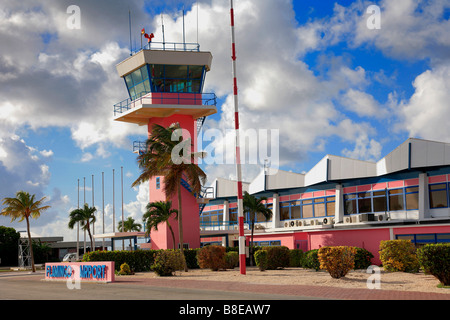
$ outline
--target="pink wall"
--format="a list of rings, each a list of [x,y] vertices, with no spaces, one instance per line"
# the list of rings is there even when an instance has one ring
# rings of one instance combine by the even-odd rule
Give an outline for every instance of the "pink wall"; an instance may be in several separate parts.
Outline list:
[[[381,240],[389,240],[390,238],[388,228],[378,229],[379,228],[370,230],[369,229],[359,230],[338,230],[318,232],[310,232],[308,235],[309,249],[317,249],[323,246],[354,246],[366,249],[371,252],[374,256],[371,263],[379,265],[381,262],[379,258],[379,244]]]
[[[202,94],[184,93],[151,93],[152,100],[152,104],[170,104],[191,105],[202,105]]]
[[[450,226],[421,226],[419,227],[411,227],[397,228],[393,228],[394,236],[396,235],[407,234],[417,234],[438,233],[450,233]]]
[[[195,197],[183,187],[181,187],[182,196],[183,234],[183,239],[184,243],[188,243],[190,248],[200,248],[199,213],[199,206]],[[150,135],[154,123],[167,127],[173,123],[178,122],[182,128],[187,130],[188,135],[184,136],[185,139],[189,134],[193,142],[193,148],[192,152],[195,152],[197,148],[196,143],[197,143],[196,122],[192,116],[182,115],[175,115],[165,118],[151,118],[148,125],[148,130]],[[152,230],[150,236],[152,240],[152,249],[172,249],[173,245],[172,234],[166,224],[162,224],[158,227],[158,231]],[[149,184],[150,202],[157,201],[166,201],[166,196],[163,191],[164,183],[164,177],[160,177],[160,189],[156,189],[156,178],[150,179]],[[173,230],[175,237],[175,242],[177,245],[179,241],[178,230],[178,221],[172,218],[169,222]],[[169,198],[172,202],[172,208],[178,209],[178,200],[177,193]]]
[[[377,228],[375,229],[343,230],[332,230],[313,232],[300,232],[288,234],[254,236],[254,241],[258,241],[281,240],[281,245],[285,246],[291,249],[295,248],[296,240],[308,240],[308,250],[317,249],[324,246],[354,246],[366,249],[371,252],[374,256],[372,260],[372,264],[380,265],[381,263],[379,256],[379,245],[382,240],[390,240],[390,228]],[[407,234],[422,234],[445,233],[450,233],[450,226],[417,226],[415,227],[392,227],[394,240],[396,235]]]

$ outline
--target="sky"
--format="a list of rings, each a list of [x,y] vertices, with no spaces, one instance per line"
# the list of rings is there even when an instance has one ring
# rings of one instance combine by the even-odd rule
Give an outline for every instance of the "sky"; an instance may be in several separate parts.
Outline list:
[[[63,236],[65,241],[76,240],[76,231],[67,228],[69,212],[85,201],[98,209],[96,233],[111,232],[113,210],[117,221],[130,216],[140,223],[148,198],[148,185],[130,188],[140,172],[132,148],[133,141],[146,139],[147,127],[113,121],[113,105],[128,97],[124,82],[117,74],[116,64],[130,55],[130,49],[139,49],[141,28],[155,34],[154,42],[162,42],[162,20],[167,42],[183,42],[183,9],[186,42],[199,43],[202,50],[213,54],[212,70],[207,73],[204,92],[216,93],[218,113],[206,119],[203,132],[213,132],[214,139],[200,139],[215,158],[202,164],[210,184],[216,177],[235,178],[235,165],[219,160],[224,153],[227,160],[235,155],[225,150],[233,150],[234,106],[233,99],[229,0],[156,0],[152,1],[86,0],[0,0],[0,199],[14,196],[20,189],[44,198],[51,208],[30,223],[34,236]],[[376,162],[410,137],[450,142],[448,103],[450,99],[450,1],[384,0],[376,1],[234,0],[240,128],[246,137],[249,163],[243,165],[243,181],[251,181],[263,168],[265,156],[258,144],[270,131],[270,164],[281,169],[296,172],[307,172],[327,154]],[[0,217],[0,224],[26,231],[25,223],[12,222],[6,217]],[[250,161],[256,153],[257,162]]]

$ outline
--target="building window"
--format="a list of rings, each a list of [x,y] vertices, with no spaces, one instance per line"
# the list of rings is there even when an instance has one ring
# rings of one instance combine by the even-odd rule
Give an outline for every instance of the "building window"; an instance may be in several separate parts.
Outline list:
[[[314,217],[313,208],[313,200],[303,200],[302,203],[302,218],[312,218]]]
[[[373,191],[373,212],[383,212],[387,211],[387,205],[386,194],[386,190],[382,190],[384,191]]]
[[[280,203],[280,220],[286,220],[290,219],[290,213],[289,206],[289,202],[284,202]]]
[[[281,246],[281,240],[269,240],[265,241],[255,241],[254,244],[256,246],[264,247],[269,246]]]
[[[156,189],[160,189],[160,177],[157,177],[156,180]]]
[[[291,219],[300,219],[301,217],[301,201],[293,201],[295,202],[291,202],[291,208],[290,206],[291,212]]]
[[[362,192],[364,193],[359,193],[357,194],[358,198],[357,203],[358,201],[358,212],[361,213],[367,213],[372,212],[371,196],[371,192]]]
[[[317,217],[321,217],[326,216],[325,203],[325,198],[318,198],[314,199],[314,216]]]
[[[412,234],[400,235],[396,235],[396,239],[401,240],[410,240],[416,247],[420,247],[426,245],[426,244],[443,243],[450,243],[450,233],[436,233],[432,234]]]
[[[405,189],[405,195],[406,209],[409,210],[418,210],[418,187],[408,187],[406,188]]]
[[[280,203],[280,220],[299,219],[305,219],[317,217],[334,216],[335,214],[335,196],[331,196],[329,197],[325,197],[310,199],[292,201],[288,202],[284,202]]]
[[[213,225],[217,226],[221,223],[223,222],[223,210],[215,210],[213,211],[203,212],[200,218],[200,220],[203,226]]]
[[[447,185],[446,183],[439,183],[441,184],[437,184],[429,185],[430,203],[430,208],[443,208],[448,207]]]
[[[348,194],[344,195],[344,215],[378,212],[405,210],[418,210],[418,186],[410,186],[412,187],[399,188],[395,189],[363,192]]]
[[[394,189],[388,191],[389,197],[389,211],[393,211],[404,210],[403,191],[403,189]]]
[[[357,201],[356,194],[346,194],[348,195],[344,195],[344,213],[345,215],[356,214],[357,212]]]
[[[230,208],[229,211],[229,221],[232,222],[237,222],[238,220],[238,208]]]
[[[144,66],[125,76],[125,80],[129,93],[130,98],[133,100],[137,99],[150,92],[150,84],[148,72],[147,65]]]
[[[201,93],[204,74],[204,66],[172,65],[161,65],[151,64],[150,68],[152,92],[193,93]]]
[[[329,216],[334,216],[335,214],[335,197],[333,196],[331,197],[327,197],[326,200],[326,215]]]

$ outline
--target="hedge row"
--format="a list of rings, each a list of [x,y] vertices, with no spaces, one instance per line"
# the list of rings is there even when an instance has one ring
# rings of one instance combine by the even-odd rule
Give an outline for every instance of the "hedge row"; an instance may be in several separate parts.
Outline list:
[[[95,261],[114,261],[116,270],[120,271],[120,266],[124,263],[128,264],[131,270],[135,272],[146,272],[151,271],[151,266],[154,264],[156,255],[162,250],[143,250],[129,251],[117,250],[115,251],[99,251],[89,252],[84,255],[82,261],[86,262]],[[317,254],[318,249],[305,252],[298,249],[290,249],[282,246],[280,247],[255,247],[255,253],[262,249],[269,250],[269,262],[268,269],[274,269],[288,267],[294,267],[311,268],[319,271],[320,265]],[[374,256],[368,251],[361,248],[357,248],[357,253],[355,259],[355,269],[364,269],[371,265],[370,260]],[[190,270],[200,268],[197,257],[199,249],[186,249],[184,252],[187,266]],[[236,265],[236,257],[237,249],[233,247],[225,247],[226,259],[231,259],[230,265]],[[235,254],[230,254],[232,252]]]
[[[418,249],[417,250],[410,240],[390,240],[380,242],[380,258],[385,269],[389,271],[416,272],[422,267],[425,273],[430,274],[437,278],[443,286],[450,286],[450,243],[428,244]]]
[[[128,264],[131,270],[135,272],[142,272],[151,271],[151,266],[154,264],[157,254],[162,251],[169,251],[174,249],[170,249],[166,250],[145,250],[127,251],[123,250],[109,251],[97,251],[85,253],[82,260],[83,262],[98,261],[114,261],[116,271],[120,271],[120,266],[124,263]],[[186,263],[189,269],[199,268],[197,261],[197,249],[185,249],[184,252]]]

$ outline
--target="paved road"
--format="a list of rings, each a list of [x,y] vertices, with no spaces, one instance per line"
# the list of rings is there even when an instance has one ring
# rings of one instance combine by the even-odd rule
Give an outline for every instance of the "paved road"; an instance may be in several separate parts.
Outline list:
[[[16,273],[0,273],[0,299],[25,300],[294,300],[311,299],[310,297],[291,295],[274,294],[251,292],[237,292],[207,289],[176,288],[176,287],[155,286],[150,284],[138,285],[133,282],[121,281],[106,284],[100,283],[90,283],[82,282],[79,289],[69,289],[65,281],[57,282],[41,280],[45,277],[43,271],[37,271],[36,274],[26,272]]]

